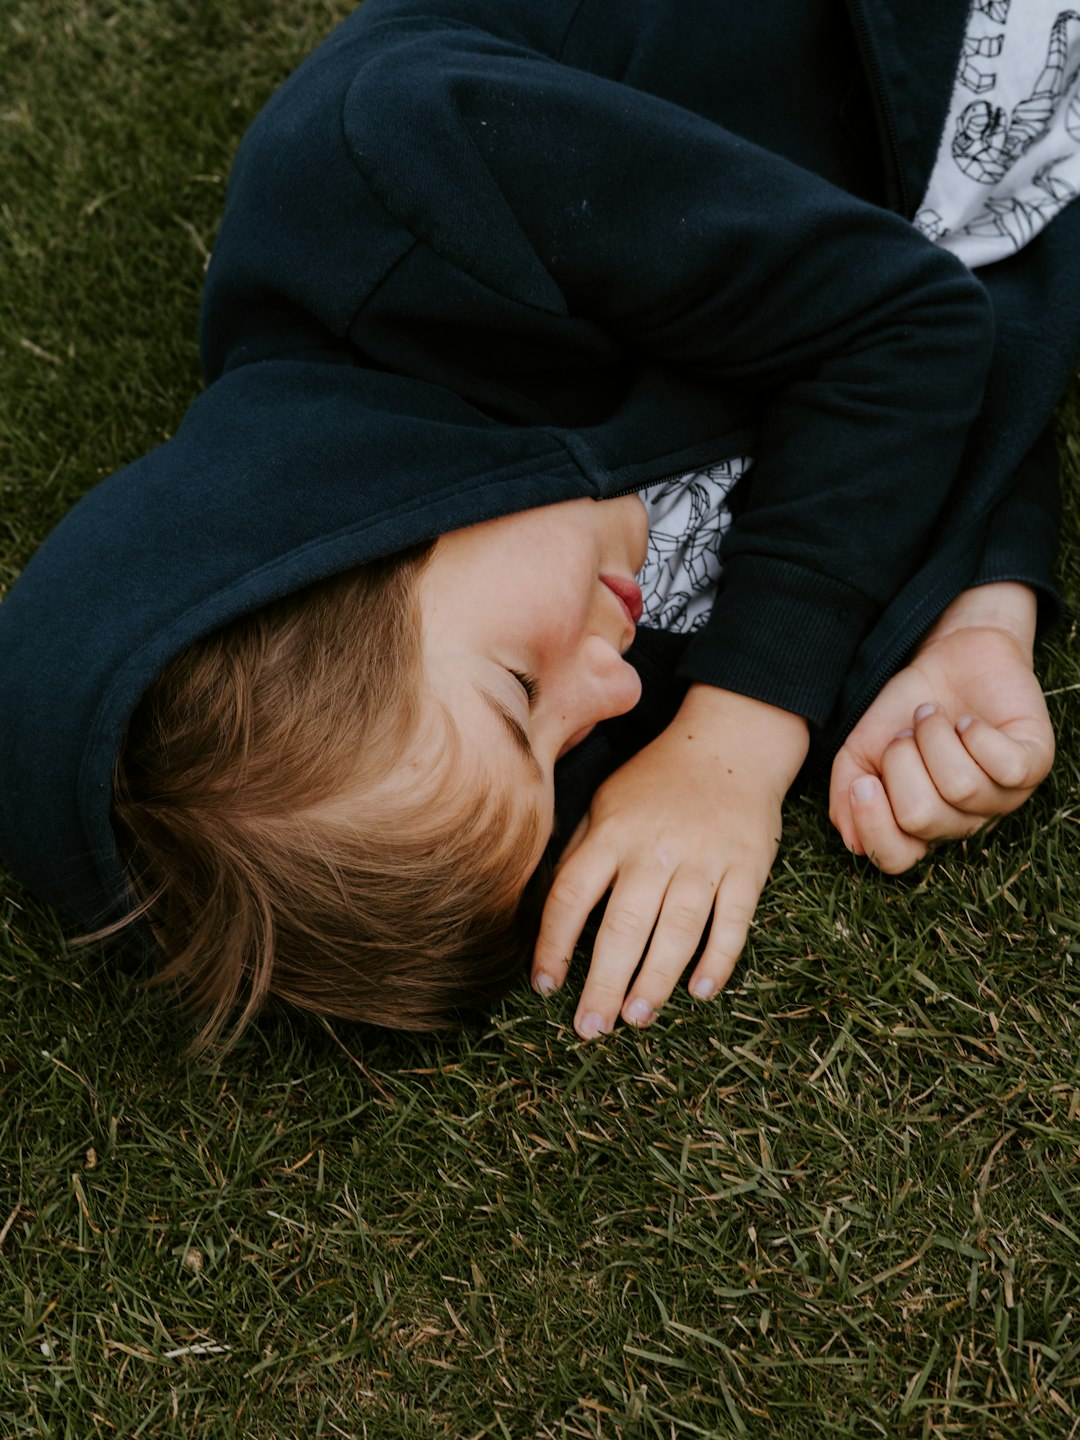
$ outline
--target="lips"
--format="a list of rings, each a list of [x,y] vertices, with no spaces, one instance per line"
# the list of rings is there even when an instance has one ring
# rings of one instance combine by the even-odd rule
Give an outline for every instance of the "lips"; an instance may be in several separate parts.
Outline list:
[[[599,577],[602,583],[613,592],[623,605],[632,624],[637,626],[643,611],[643,603],[640,589],[634,581],[625,577],[605,574]]]

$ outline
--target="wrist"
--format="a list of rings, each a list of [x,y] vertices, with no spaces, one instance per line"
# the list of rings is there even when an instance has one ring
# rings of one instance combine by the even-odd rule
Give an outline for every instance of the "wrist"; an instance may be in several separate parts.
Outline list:
[[[702,683],[695,683],[690,686],[673,723],[689,737],[717,742],[719,759],[730,769],[734,765],[743,772],[751,770],[769,779],[783,795],[791,785],[805,760],[809,747],[809,726],[805,718],[751,697]]]
[[[1013,636],[1029,653],[1033,651],[1038,609],[1037,594],[1028,586],[1017,582],[1001,581],[973,587],[964,591],[946,608],[922,643],[920,648],[960,629],[989,628],[1001,630]]]

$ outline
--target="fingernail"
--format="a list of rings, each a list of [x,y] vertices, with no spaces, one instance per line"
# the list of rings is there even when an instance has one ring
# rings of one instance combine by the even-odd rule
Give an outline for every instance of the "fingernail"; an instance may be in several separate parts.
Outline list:
[[[894,739],[910,738],[914,736],[914,730],[910,727],[898,731],[894,737]]]
[[[958,719],[955,726],[956,731],[961,734],[969,728],[974,721],[974,717],[970,715],[966,715]]]
[[[635,1025],[647,1025],[654,1017],[656,1012],[653,1006],[646,1000],[642,998],[637,998],[630,1003],[625,1012],[625,1017],[628,1022]]]
[[[689,988],[692,995],[696,998],[704,1000],[710,998],[716,990],[716,983],[710,977],[702,977],[691,982]]]
[[[537,974],[533,981],[533,987],[540,994],[544,996],[550,996],[557,988],[555,982],[551,976],[542,972]]]
[[[612,1025],[596,1012],[589,1012],[581,1020],[577,1028],[580,1036],[585,1039],[591,1039],[603,1034],[609,1033]]]
[[[939,707],[934,703],[925,703],[916,708],[914,715],[914,720],[916,724],[936,712]]]
[[[875,798],[878,784],[876,778],[865,776],[856,780],[852,786],[852,795],[856,801],[865,803]]]

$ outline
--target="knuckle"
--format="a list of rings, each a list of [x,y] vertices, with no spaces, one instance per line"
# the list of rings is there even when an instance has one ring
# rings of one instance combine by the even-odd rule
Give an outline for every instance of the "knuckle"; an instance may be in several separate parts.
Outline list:
[[[921,840],[928,838],[935,833],[935,812],[932,805],[917,802],[901,803],[894,813],[898,824],[905,833]]]
[[[547,904],[552,910],[569,912],[578,909],[584,898],[584,890],[563,872],[558,875],[553,883],[548,895]]]
[[[604,927],[610,936],[615,939],[636,939],[642,935],[646,927],[645,919],[638,911],[625,907],[618,907],[605,914]]]
[[[1052,746],[1048,752],[1040,756],[1027,777],[1026,783],[1032,790],[1036,787],[1047,777],[1053,766],[1055,754]]]
[[[725,918],[732,923],[742,926],[748,926],[756,910],[756,903],[739,898],[735,898],[725,903],[723,907]]]
[[[551,934],[542,931],[538,937],[533,956],[534,967],[539,969],[554,970],[564,970],[569,967],[570,957],[568,950],[573,948],[562,943]]]
[[[967,777],[959,780],[947,781],[939,787],[939,791],[947,802],[957,808],[965,808],[977,800],[981,787],[976,777]]]
[[[999,768],[999,784],[1006,789],[1020,789],[1025,787],[1029,782],[1027,761],[1024,757],[1016,756],[1008,758]]]
[[[704,921],[702,914],[690,904],[681,903],[666,908],[664,915],[665,927],[676,936],[696,940],[702,932]]]
[[[993,820],[1010,814],[1021,808],[1031,796],[1033,789],[1015,789],[1004,791],[993,807],[987,806],[984,812],[972,815],[973,830],[964,833],[973,833]]]
[[[875,858],[875,863],[884,874],[895,875],[901,874],[911,868],[923,858],[927,852],[926,844],[922,844],[905,855],[888,855]]]
[[[703,962],[707,969],[719,969],[724,971],[734,964],[741,952],[746,940],[746,932],[741,928],[729,928],[718,930],[711,936]]]

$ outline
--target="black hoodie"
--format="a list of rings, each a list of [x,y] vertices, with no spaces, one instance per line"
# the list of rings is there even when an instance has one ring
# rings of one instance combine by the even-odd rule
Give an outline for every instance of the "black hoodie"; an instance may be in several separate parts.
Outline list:
[[[978,279],[910,226],[933,162],[962,39],[967,0],[814,0],[779,8],[696,0],[367,0],[284,85],[253,125],[238,154],[203,300],[204,391],[169,442],[97,486],[47,539],[0,610],[0,851],[30,888],[95,924],[125,902],[109,819],[112,769],[130,713],[152,678],[186,645],[229,619],[338,570],[486,518],[571,498],[607,496],[738,453],[756,458],[723,550],[724,580],[710,623],[687,643],[642,637],[643,734],[689,679],[723,686],[806,715],[825,758],[915,640],[961,589],[980,580],[1019,578],[1047,593],[1056,532],[1054,471],[1033,448],[1080,349],[1080,206],[1064,211],[1030,247]],[[563,764],[563,816],[571,815],[618,753],[602,731]]]

